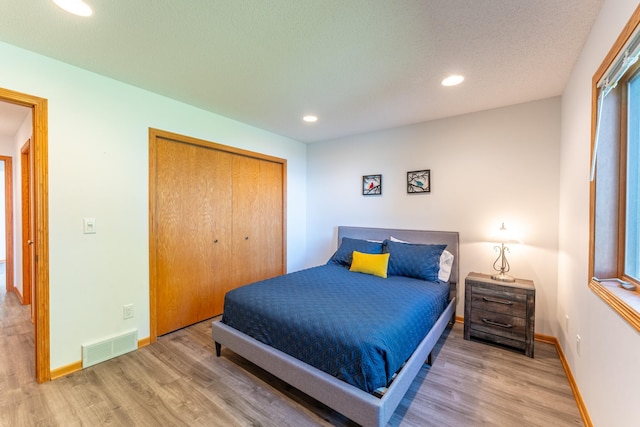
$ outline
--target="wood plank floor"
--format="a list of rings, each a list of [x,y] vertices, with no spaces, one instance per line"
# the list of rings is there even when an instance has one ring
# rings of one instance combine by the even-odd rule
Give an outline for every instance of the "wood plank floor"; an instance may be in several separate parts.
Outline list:
[[[287,385],[228,350],[223,349],[222,357],[216,359],[209,320],[162,337],[155,343],[139,350],[45,384],[37,385],[34,379],[33,333],[27,307],[21,307],[14,294],[3,294],[0,298],[0,426],[353,426],[352,422]],[[535,360],[507,350],[462,340],[462,325],[456,324],[439,342],[432,367],[423,368],[388,425],[395,426],[563,426],[583,425],[577,407],[553,345],[536,342]]]

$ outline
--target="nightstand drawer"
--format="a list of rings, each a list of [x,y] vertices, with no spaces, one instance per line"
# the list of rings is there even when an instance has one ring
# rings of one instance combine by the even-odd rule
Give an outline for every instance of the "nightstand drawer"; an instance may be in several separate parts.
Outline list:
[[[508,292],[492,289],[485,288],[481,286],[474,286],[472,289],[472,306],[474,310],[482,310],[500,313],[509,314],[513,316],[526,317],[526,311],[527,297],[526,293]]]
[[[480,331],[494,335],[505,337],[519,341],[525,341],[526,320],[522,317],[511,316],[511,315],[475,309],[471,313],[470,326],[472,336],[475,331]]]
[[[470,339],[479,340],[503,346],[507,346],[510,348],[522,351],[526,353],[529,345],[526,341],[516,340],[506,337],[496,335],[475,330],[477,331],[471,331],[471,335]]]

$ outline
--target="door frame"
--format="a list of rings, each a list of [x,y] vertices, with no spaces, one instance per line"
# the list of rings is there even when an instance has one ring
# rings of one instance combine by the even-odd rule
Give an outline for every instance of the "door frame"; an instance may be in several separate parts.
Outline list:
[[[11,103],[24,106],[32,109],[32,134],[31,147],[33,159],[33,168],[32,172],[34,193],[33,199],[35,242],[35,291],[32,299],[35,299],[35,366],[36,382],[41,383],[51,380],[50,357],[49,278],[49,247],[48,208],[48,103],[47,99],[26,94],[7,89],[0,88],[0,100]]]
[[[32,248],[33,242],[33,219],[34,219],[32,206],[33,196],[33,179],[32,175],[33,167],[33,159],[31,149],[31,139],[28,139],[22,146],[20,150],[20,169],[21,207],[21,220],[22,226],[21,230],[22,280],[24,304],[31,304],[31,317],[33,324],[35,321],[35,304],[32,304],[33,300],[33,281],[34,275],[33,268],[35,264],[34,255]]]

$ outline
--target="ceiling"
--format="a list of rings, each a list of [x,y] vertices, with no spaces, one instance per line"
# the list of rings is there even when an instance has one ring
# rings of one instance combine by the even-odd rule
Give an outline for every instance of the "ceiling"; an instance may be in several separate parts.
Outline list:
[[[302,142],[315,142],[561,95],[603,0],[238,0],[84,0],[95,10],[92,17],[82,18],[65,13],[49,0],[0,0],[0,40]],[[439,82],[450,73],[464,74],[466,80],[457,87],[442,87]],[[305,124],[300,117],[311,112],[320,118],[316,124]]]

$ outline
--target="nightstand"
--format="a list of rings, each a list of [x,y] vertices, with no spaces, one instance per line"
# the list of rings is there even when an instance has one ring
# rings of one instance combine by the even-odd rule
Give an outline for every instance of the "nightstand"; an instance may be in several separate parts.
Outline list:
[[[465,280],[464,338],[468,340],[478,340],[500,345],[521,351],[527,356],[534,357],[535,293],[534,282],[530,280],[518,279],[514,282],[506,282],[493,280],[490,275],[478,273],[469,273]]]

